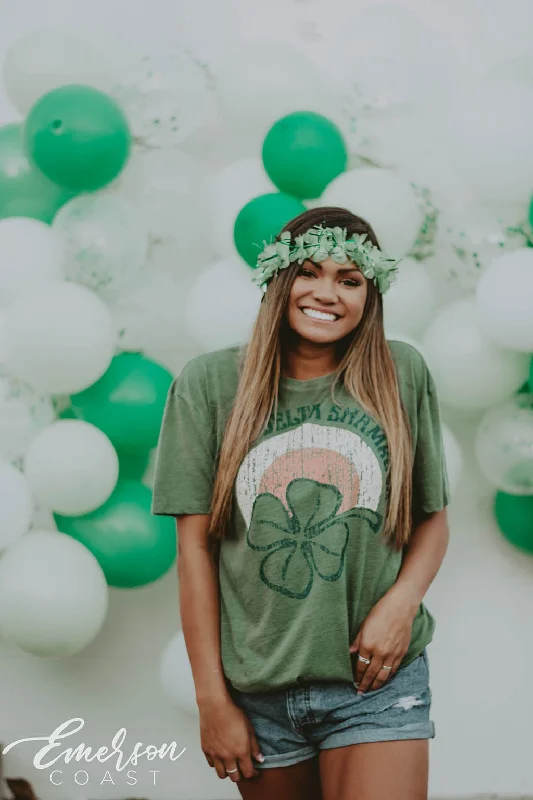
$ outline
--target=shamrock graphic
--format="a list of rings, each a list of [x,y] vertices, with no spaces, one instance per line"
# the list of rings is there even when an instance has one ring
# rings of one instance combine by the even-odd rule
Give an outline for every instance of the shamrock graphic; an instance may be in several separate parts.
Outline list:
[[[250,526],[247,532],[247,543],[253,550],[266,552],[260,566],[260,579],[272,589],[290,597],[301,599],[307,596],[312,589],[315,573],[325,581],[335,581],[341,576],[344,566],[344,557],[349,535],[348,519],[356,517],[366,519],[374,533],[380,529],[382,516],[369,508],[353,508],[336,515],[344,497],[336,486],[322,483],[306,478],[296,478],[287,485],[286,499],[291,515],[278,497],[270,493],[259,494],[255,499]]]

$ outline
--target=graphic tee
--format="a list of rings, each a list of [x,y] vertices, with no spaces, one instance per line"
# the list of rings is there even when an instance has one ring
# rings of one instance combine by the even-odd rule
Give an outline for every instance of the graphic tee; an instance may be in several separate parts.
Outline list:
[[[308,380],[280,378],[278,411],[241,463],[234,487],[234,503],[230,535],[222,540],[219,554],[221,657],[226,678],[241,692],[267,692],[307,681],[353,681],[354,663],[349,647],[372,608],[396,582],[403,556],[379,538],[386,511],[387,440],[383,429],[338,382],[334,402],[330,393],[334,374]],[[152,504],[153,514],[209,514],[217,462],[225,426],[237,389],[239,349],[235,346],[195,357],[170,386],[158,446]],[[438,402],[434,381],[420,352],[404,342],[388,341],[399,380],[402,401],[409,417],[413,443],[413,525],[448,504],[448,487]],[[400,666],[408,665],[432,639],[436,621],[422,602],[414,619],[410,644]]]

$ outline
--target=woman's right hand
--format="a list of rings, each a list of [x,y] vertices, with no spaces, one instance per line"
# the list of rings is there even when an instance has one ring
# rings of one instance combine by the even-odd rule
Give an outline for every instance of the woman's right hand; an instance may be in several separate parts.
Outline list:
[[[235,704],[231,698],[223,698],[200,706],[200,720],[201,742],[202,749],[210,766],[215,768],[219,777],[223,779],[227,777],[236,782],[244,778],[250,778],[259,774],[252,761],[252,756],[259,761],[263,760],[252,724],[240,707]],[[227,774],[227,770],[236,769],[238,771]]]

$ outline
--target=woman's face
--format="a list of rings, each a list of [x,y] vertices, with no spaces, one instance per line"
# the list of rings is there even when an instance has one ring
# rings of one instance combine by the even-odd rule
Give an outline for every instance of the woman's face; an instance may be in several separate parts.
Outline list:
[[[292,286],[285,316],[291,329],[304,339],[321,344],[337,341],[350,333],[357,327],[363,315],[367,294],[367,280],[354,262],[338,264],[330,258],[318,264],[309,260],[301,265]]]

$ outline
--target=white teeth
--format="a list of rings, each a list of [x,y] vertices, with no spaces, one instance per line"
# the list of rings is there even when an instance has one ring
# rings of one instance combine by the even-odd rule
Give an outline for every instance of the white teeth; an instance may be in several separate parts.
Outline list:
[[[316,318],[330,321],[334,321],[337,317],[333,314],[326,314],[310,308],[303,308],[303,313],[308,316]]]

